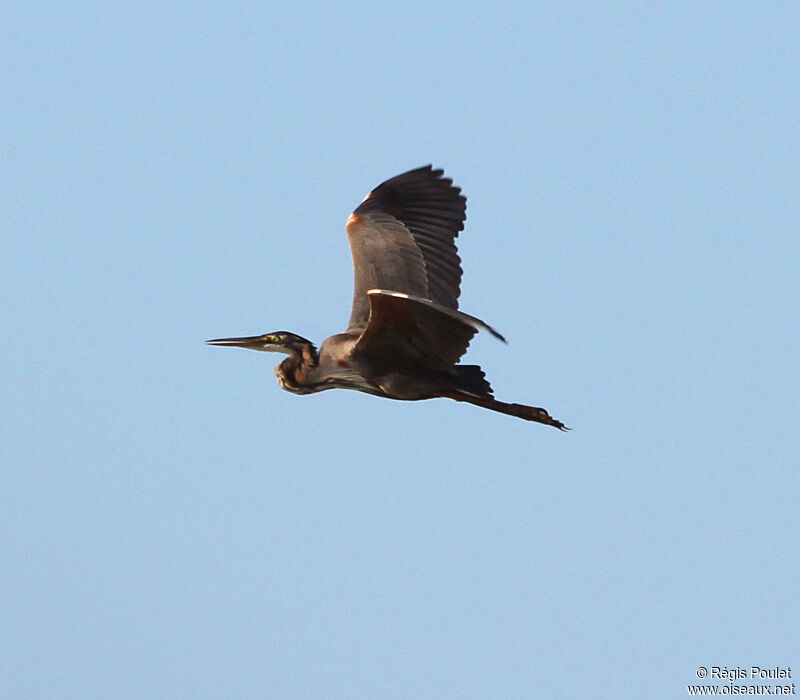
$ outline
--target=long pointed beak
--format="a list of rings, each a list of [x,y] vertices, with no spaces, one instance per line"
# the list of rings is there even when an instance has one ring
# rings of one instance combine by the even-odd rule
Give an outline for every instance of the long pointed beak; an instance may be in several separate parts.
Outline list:
[[[232,347],[240,347],[250,349],[260,349],[264,344],[264,340],[262,336],[253,336],[249,337],[238,337],[215,339],[204,341],[210,345]]]

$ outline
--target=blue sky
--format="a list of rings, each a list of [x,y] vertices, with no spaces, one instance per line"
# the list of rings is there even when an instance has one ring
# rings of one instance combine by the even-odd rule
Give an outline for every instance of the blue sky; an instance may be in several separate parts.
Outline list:
[[[800,11],[795,3],[410,3],[380,6],[348,3],[20,3],[2,11],[2,294],[0,495],[3,698],[679,697],[701,666],[800,666],[798,552],[798,235]],[[574,429],[568,434],[445,400],[402,404],[346,391],[299,398],[279,390],[271,368],[279,356],[209,348],[204,339],[288,329],[319,342],[348,322],[352,277],[343,223],[351,210],[379,181],[426,162],[444,168],[468,197],[468,226],[459,240],[465,271],[461,308],[500,329],[510,345],[480,335],[467,358],[485,368],[499,398],[546,407]]]

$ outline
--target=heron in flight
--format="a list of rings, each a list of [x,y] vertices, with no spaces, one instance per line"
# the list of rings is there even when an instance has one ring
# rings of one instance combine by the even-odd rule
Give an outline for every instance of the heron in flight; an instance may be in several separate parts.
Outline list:
[[[475,334],[481,329],[506,342],[503,336],[484,322],[457,310],[462,270],[454,239],[464,227],[466,200],[458,187],[429,165],[391,178],[370,192],[349,218],[346,225],[354,266],[354,295],[348,329],[325,340],[318,351],[310,341],[291,332],[281,331],[255,336],[207,340],[210,345],[239,347],[289,355],[274,368],[280,387],[295,394],[308,394],[335,388],[351,389],[387,398],[410,401],[443,397],[565,430],[569,429],[541,408],[495,400],[492,389],[480,366],[458,364]]]

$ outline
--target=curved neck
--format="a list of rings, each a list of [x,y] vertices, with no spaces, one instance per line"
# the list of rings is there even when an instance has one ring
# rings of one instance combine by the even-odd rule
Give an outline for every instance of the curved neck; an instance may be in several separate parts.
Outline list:
[[[289,356],[281,362],[277,369],[284,388],[306,386],[310,381],[309,374],[318,366],[319,356],[315,347],[310,341],[297,342],[290,346],[284,347]]]

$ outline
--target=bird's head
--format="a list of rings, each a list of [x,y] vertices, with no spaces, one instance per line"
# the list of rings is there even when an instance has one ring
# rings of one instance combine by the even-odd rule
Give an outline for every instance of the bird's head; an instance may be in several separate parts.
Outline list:
[[[288,331],[278,331],[257,336],[224,338],[205,341],[209,344],[217,346],[238,347],[261,351],[283,353],[289,355],[296,355],[300,356],[314,346],[306,339]]]

